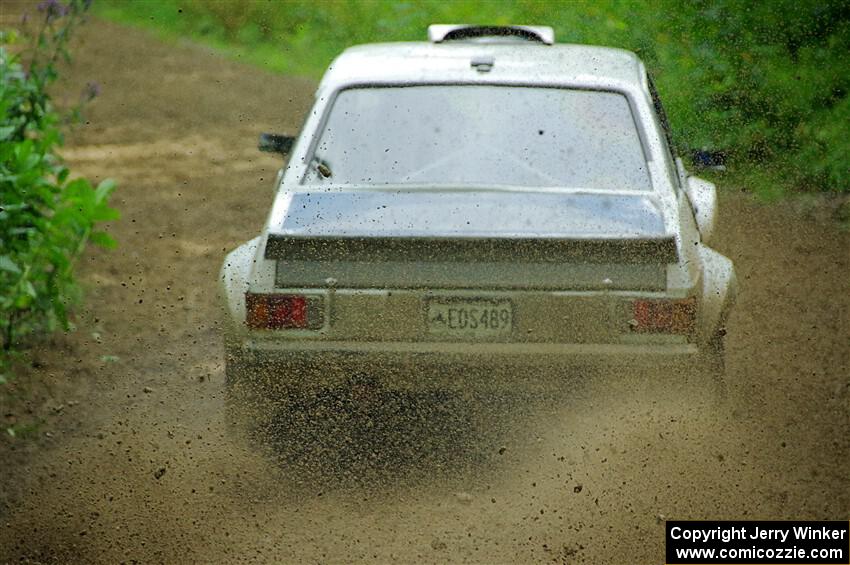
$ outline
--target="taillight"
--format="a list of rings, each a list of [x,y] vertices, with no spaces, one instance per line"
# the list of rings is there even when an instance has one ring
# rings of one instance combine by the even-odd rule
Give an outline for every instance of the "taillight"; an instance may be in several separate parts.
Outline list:
[[[682,334],[692,333],[696,323],[696,298],[691,298],[679,300],[637,300],[633,302],[633,320],[631,324],[633,331],[642,332],[658,332]]]
[[[246,302],[246,325],[252,329],[317,329],[323,325],[322,296],[310,296],[290,294],[262,294],[249,292],[245,294]]]

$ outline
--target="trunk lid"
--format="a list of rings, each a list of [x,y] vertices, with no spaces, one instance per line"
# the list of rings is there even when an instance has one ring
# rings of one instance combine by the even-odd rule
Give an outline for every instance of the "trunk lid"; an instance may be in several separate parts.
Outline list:
[[[662,213],[650,195],[481,190],[373,190],[329,189],[294,193],[282,225],[268,237],[265,257],[277,260],[276,287],[323,287],[332,278],[337,288],[446,288],[585,290],[665,290],[667,265],[678,260],[675,238],[667,232]]]

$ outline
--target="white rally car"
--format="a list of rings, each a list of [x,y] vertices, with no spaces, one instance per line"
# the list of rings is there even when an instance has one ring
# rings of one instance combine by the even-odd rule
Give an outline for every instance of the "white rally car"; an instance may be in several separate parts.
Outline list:
[[[569,368],[588,365],[657,367],[655,378],[673,383],[692,375],[721,376],[724,326],[735,296],[736,281],[732,262],[708,246],[715,223],[717,199],[714,185],[689,175],[673,152],[664,112],[642,62],[632,52],[595,46],[554,44],[552,28],[524,26],[494,27],[430,26],[428,42],[363,45],[348,49],[333,62],[317,89],[314,105],[298,138],[264,134],[259,148],[290,155],[288,164],[278,175],[275,200],[262,234],[228,254],[221,272],[221,292],[226,308],[226,381],[230,399],[282,402],[296,395],[348,384],[355,375],[375,386],[409,390],[568,387],[586,374]]]

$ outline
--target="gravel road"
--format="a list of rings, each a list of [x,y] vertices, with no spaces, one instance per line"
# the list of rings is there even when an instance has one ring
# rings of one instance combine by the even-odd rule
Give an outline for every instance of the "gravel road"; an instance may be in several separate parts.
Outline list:
[[[94,179],[116,177],[120,187],[113,200],[124,216],[110,228],[121,245],[114,251],[91,250],[79,270],[87,297],[74,334],[54,336],[34,348],[32,365],[18,383],[19,398],[0,405],[5,423],[42,418],[38,433],[26,440],[0,439],[0,562],[270,562],[317,561],[659,563],[663,561],[664,519],[848,519],[850,504],[850,238],[831,218],[835,201],[813,196],[766,205],[725,186],[717,247],[736,262],[741,285],[739,304],[728,326],[729,408],[713,412],[683,399],[671,404],[604,396],[554,403],[507,406],[502,416],[483,425],[473,406],[454,400],[401,425],[391,420],[409,408],[387,409],[370,423],[354,416],[313,436],[302,433],[303,453],[285,460],[229,442],[222,421],[223,370],[216,298],[216,275],[224,253],[258,232],[272,199],[271,185],[279,163],[255,150],[259,131],[296,132],[310,106],[315,82],[270,74],[223,58],[196,45],[164,42],[144,32],[95,21],[82,28],[74,65],[58,96],[72,102],[87,80],[99,81],[103,94],[86,112],[87,121],[75,129],[64,152],[74,171]]]

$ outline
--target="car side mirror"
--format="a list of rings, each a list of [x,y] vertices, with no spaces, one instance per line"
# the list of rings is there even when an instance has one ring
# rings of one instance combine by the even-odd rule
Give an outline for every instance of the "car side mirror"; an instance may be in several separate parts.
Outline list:
[[[703,242],[707,242],[711,237],[714,231],[717,213],[717,193],[715,185],[712,183],[694,176],[688,177],[685,191],[690,202],[693,210],[697,226],[702,238]]]
[[[263,152],[278,153],[282,155],[287,155],[293,147],[295,141],[295,137],[280,134],[266,133],[261,133],[259,137],[258,149]]]

